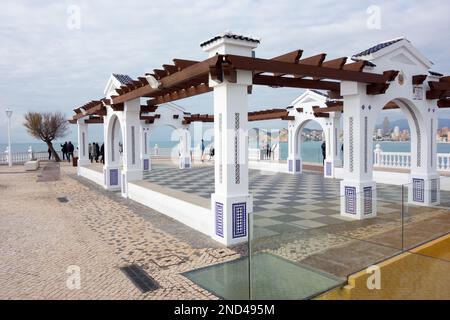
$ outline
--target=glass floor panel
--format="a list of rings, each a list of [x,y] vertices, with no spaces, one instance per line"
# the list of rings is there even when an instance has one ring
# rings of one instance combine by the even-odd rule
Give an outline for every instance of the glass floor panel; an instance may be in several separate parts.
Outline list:
[[[251,257],[251,299],[267,300],[290,299],[296,300],[306,299],[333,288],[344,284],[344,280],[322,273],[317,272],[305,267],[291,262],[283,258],[267,253],[257,253]],[[233,300],[244,300],[249,299],[249,267],[248,258],[242,258],[236,260],[184,273],[186,277],[201,287],[209,291],[222,299]]]

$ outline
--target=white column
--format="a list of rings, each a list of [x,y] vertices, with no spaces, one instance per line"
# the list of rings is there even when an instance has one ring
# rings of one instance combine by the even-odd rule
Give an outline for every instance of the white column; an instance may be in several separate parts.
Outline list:
[[[84,119],[78,119],[77,121],[78,143],[78,167],[90,164],[89,155],[88,145],[89,143],[88,128],[88,124],[86,124]]]
[[[341,94],[344,100],[344,179],[341,183],[341,215],[347,217],[357,219],[363,219],[376,216],[376,184],[373,179],[372,133],[373,121],[377,118],[374,109],[367,102],[366,89],[366,85],[353,82],[342,82],[341,87]]]
[[[294,121],[288,121],[288,156],[287,160],[288,168],[288,172],[292,174],[298,174],[302,172],[302,160],[300,156],[299,147],[299,143],[298,139],[299,139],[297,132],[298,128]]]
[[[124,124],[124,128],[122,128],[123,140],[123,163],[121,177],[122,185],[121,183],[122,196],[127,197],[128,195],[128,183],[132,181],[143,180],[143,168],[140,159],[140,114],[140,99],[136,99],[125,102],[123,114]]]
[[[214,229],[212,233],[214,239],[228,246],[248,241],[248,228],[250,215],[253,210],[252,198],[249,192],[248,161],[248,98],[247,87],[252,84],[253,72],[237,70],[236,83],[231,83],[224,79],[223,82],[217,82],[210,79],[209,85],[214,88],[214,116],[215,150],[215,192],[211,198],[211,208],[214,218]],[[225,53],[252,56],[252,50],[258,44],[249,41],[222,37],[210,43],[202,48],[212,56],[217,53]]]
[[[150,125],[146,124],[141,121],[140,132],[140,140],[141,144],[140,149],[140,158],[143,171],[146,172],[151,170],[151,165],[150,148],[149,144],[150,138]]]
[[[179,168],[182,169],[186,169],[191,167],[191,157],[190,153],[191,147],[191,137],[188,126],[185,126],[179,130],[180,134],[180,159]]]
[[[422,110],[422,115],[414,115],[413,120],[418,126],[418,131],[411,127],[411,165],[410,184],[408,187],[408,202],[417,205],[425,206],[436,205],[440,204],[440,179],[437,170],[437,147],[436,134],[438,126],[437,109],[435,101],[428,101],[422,104],[418,102],[417,109]],[[410,113],[418,112],[414,109],[410,107],[408,109]]]
[[[326,150],[326,155],[324,163],[324,177],[329,178],[335,178],[335,167],[340,167],[342,164],[340,153],[339,143],[340,125],[340,113],[331,113],[329,119],[326,120],[325,132]]]

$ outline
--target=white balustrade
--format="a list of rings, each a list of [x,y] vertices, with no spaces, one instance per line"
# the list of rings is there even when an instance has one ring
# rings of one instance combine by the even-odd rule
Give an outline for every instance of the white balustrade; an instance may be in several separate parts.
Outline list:
[[[408,152],[388,152],[382,151],[378,143],[374,151],[374,167],[387,168],[392,168],[407,169],[411,168],[411,154]],[[450,153],[437,153],[437,167],[438,171],[450,171]]]

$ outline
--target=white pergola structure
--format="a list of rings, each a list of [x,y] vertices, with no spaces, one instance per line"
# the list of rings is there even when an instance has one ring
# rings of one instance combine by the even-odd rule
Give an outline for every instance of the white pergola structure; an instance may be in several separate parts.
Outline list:
[[[288,121],[288,173],[297,174],[302,172],[303,161],[301,155],[301,133],[303,129],[309,122],[314,121],[319,124],[322,129],[324,135],[326,147],[326,156],[324,162],[324,176],[328,178],[335,178],[335,167],[340,167],[342,164],[339,145],[339,141],[341,129],[341,109],[327,106],[328,96],[316,91],[308,90],[300,96],[291,104],[294,106],[289,108],[289,115],[296,119]]]
[[[252,211],[252,197],[249,191],[248,166],[248,121],[252,118],[256,120],[279,118],[290,121],[291,139],[294,145],[303,122],[320,117],[329,147],[326,161],[334,168],[339,159],[335,153],[339,111],[343,111],[344,147],[344,179],[341,183],[342,205],[341,214],[356,219],[376,216],[376,187],[372,173],[372,135],[377,115],[383,108],[399,108],[405,111],[412,130],[412,149],[414,165],[411,172],[410,202],[423,205],[439,203],[439,184],[436,171],[436,142],[434,134],[437,124],[436,107],[449,107],[450,79],[430,72],[431,63],[425,58],[405,39],[398,39],[380,44],[352,57],[355,62],[348,62],[346,57],[325,61],[326,55],[322,54],[302,59],[302,49],[269,59],[255,58],[255,51],[260,39],[229,33],[225,33],[200,44],[209,57],[204,62],[177,59],[150,74],[117,86],[102,99],[75,109],[76,114],[71,121],[79,124],[81,150],[85,150],[87,129],[80,119],[105,117],[105,151],[108,155],[105,165],[105,187],[110,188],[122,186],[123,195],[127,195],[127,186],[131,181],[141,178],[147,152],[140,152],[142,143],[137,134],[145,132],[142,121],[156,119],[156,113],[144,119],[143,112],[154,112],[161,104],[209,92],[214,90],[214,115],[197,115],[182,119],[182,125],[195,121],[214,121],[215,143],[215,191],[211,198],[211,210],[199,219],[198,212],[192,212],[192,218],[207,228],[201,230],[227,246],[247,241],[249,215]],[[336,100],[331,106],[323,101],[310,106],[305,100],[302,112],[298,107],[291,110],[273,110],[248,113],[248,94],[251,94],[253,85],[327,90],[329,97]],[[290,158],[294,171],[301,167],[300,157],[291,145]],[[117,140],[120,132],[123,138],[123,165],[118,162]],[[189,166],[186,157],[181,156],[181,167]],[[333,169],[329,171],[326,164],[325,174],[333,177]],[[140,98],[148,98],[146,105],[140,105]]]

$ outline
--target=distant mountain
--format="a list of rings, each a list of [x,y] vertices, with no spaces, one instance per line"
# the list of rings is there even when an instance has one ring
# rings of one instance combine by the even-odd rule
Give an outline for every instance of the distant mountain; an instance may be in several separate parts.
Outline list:
[[[392,129],[397,126],[398,126],[400,130],[409,129],[409,125],[407,120],[405,119],[398,119],[400,120],[395,120],[390,122],[390,125],[391,129]],[[445,118],[441,118],[439,119],[438,120],[438,128],[449,127],[450,129],[450,119]],[[383,127],[382,123],[380,123],[376,125],[376,129],[382,128]]]

